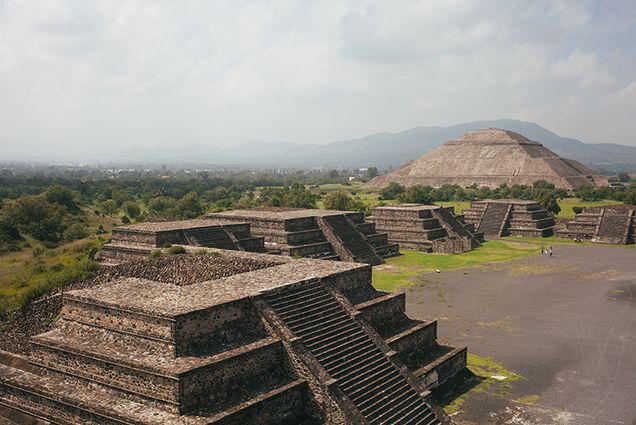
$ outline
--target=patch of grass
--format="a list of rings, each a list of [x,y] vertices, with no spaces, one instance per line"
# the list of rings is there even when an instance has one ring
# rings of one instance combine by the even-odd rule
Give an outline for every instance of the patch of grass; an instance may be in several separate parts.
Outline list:
[[[168,254],[171,255],[183,254],[187,252],[186,251],[184,247],[180,246],[170,246],[172,247],[168,248]]]
[[[562,218],[569,219],[574,218],[575,215],[572,209],[573,206],[578,206],[586,208],[598,206],[610,205],[623,204],[619,201],[610,200],[594,201],[584,201],[578,198],[565,198],[560,200],[559,198],[558,203],[561,208],[560,212],[557,216],[557,218]]]
[[[510,261],[526,257],[535,254],[539,254],[540,246],[533,243],[511,243],[507,241],[495,240],[486,242],[481,246],[467,253],[457,254],[429,254],[415,251],[401,250],[403,255],[387,259],[386,264],[373,268],[373,284],[377,289],[390,291],[401,287],[405,287],[413,284],[418,276],[427,273],[434,272],[437,268],[443,272],[455,269],[479,266],[488,263]]]
[[[540,396],[536,394],[531,394],[515,399],[516,402],[524,404],[532,405],[537,404],[540,398]]]
[[[509,370],[499,363],[489,358],[483,358],[473,354],[469,353],[467,359],[467,366],[474,376],[462,386],[440,401],[447,414],[453,414],[459,412],[463,404],[471,395],[481,392],[487,392],[495,396],[500,397],[508,394],[514,383],[525,378]]]
[[[462,214],[462,212],[466,209],[470,208],[471,202],[469,201],[438,201],[433,203],[436,205],[448,207],[454,207],[454,210],[455,214]]]
[[[34,299],[49,292],[62,285],[89,278],[97,269],[97,263],[91,259],[88,253],[93,247],[91,243],[86,243],[82,246],[67,247],[51,250],[49,255],[30,260],[24,260],[18,263],[10,273],[4,276],[0,284],[0,315],[4,315],[21,308]]]
[[[511,242],[518,242],[538,244],[540,246],[542,245],[546,248],[550,246],[563,245],[570,245],[603,247],[607,247],[636,248],[636,244],[630,244],[626,245],[618,244],[602,244],[596,243],[586,240],[582,242],[577,242],[567,239],[560,239],[555,236],[540,238],[513,236],[507,236],[499,239]]]

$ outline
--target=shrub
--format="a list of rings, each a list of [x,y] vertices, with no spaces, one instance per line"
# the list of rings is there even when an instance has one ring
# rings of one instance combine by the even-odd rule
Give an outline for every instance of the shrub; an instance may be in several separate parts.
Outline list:
[[[386,187],[380,190],[379,195],[379,200],[391,200],[396,199],[396,197],[406,191],[405,187],[395,182],[392,182]]]
[[[99,204],[99,208],[102,212],[105,215],[109,215],[111,216],[115,214],[117,210],[117,205],[115,201],[111,199],[103,201]]]
[[[584,208],[580,206],[574,206],[573,205],[572,210],[574,213],[575,214],[579,214],[583,212],[584,210]]]
[[[79,223],[75,223],[66,228],[63,233],[63,238],[67,241],[71,241],[86,238],[88,235],[84,225]]]
[[[129,217],[133,218],[137,218],[141,214],[141,210],[139,206],[136,202],[132,201],[128,201],[124,202],[122,207],[123,209]]]
[[[127,215],[123,215],[125,216],[122,216],[121,220],[123,224],[130,224],[131,222],[128,216]]]
[[[184,247],[180,246],[172,246],[168,249],[168,253],[171,255],[182,254],[186,253],[186,251]]]
[[[159,250],[153,250],[149,255],[150,258],[157,258],[162,256],[162,252]]]

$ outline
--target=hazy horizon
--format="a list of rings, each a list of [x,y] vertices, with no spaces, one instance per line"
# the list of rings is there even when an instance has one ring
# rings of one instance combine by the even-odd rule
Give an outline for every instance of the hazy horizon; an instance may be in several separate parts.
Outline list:
[[[558,134],[590,143],[615,143],[636,146],[636,45],[636,2],[627,1],[551,2],[497,1],[406,2],[397,4],[376,1],[328,2],[161,2],[55,1],[27,2],[0,0],[0,156],[46,156],[59,151],[75,154],[121,151],[133,147],[174,147],[191,144],[236,147],[248,141],[267,140],[307,144],[323,144],[385,132],[395,133],[422,126],[446,126],[466,122],[509,118],[534,122]]]

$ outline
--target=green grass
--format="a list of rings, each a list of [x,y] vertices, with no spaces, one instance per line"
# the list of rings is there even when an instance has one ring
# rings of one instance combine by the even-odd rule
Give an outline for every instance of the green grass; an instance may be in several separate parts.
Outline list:
[[[509,370],[499,363],[489,358],[483,358],[468,352],[467,365],[468,369],[476,376],[463,387],[458,389],[455,393],[441,400],[441,404],[447,414],[454,414],[460,411],[462,406],[467,399],[476,393],[481,393],[486,392],[495,397],[504,397],[509,396],[513,383],[525,378]]]
[[[448,207],[454,207],[455,214],[462,214],[463,210],[470,208],[471,202],[469,201],[438,201],[433,204]]]
[[[437,269],[443,271],[478,266],[488,263],[492,263],[510,261],[526,257],[535,254],[539,254],[540,244],[529,242],[507,241],[495,240],[486,242],[481,246],[469,252],[458,254],[429,254],[415,251],[401,250],[403,255],[388,259],[384,265],[373,269],[373,284],[377,289],[390,291],[402,287],[406,287],[413,284],[418,276],[427,273],[433,272]]]
[[[580,243],[567,239],[560,239],[555,236],[540,238],[512,236],[508,236],[500,239],[501,240],[512,242],[522,242],[531,243],[544,246],[545,247],[560,245],[579,245],[587,246],[621,248],[636,249],[636,244],[630,244],[626,245],[618,244],[612,244],[594,243],[586,240]]]
[[[558,201],[561,210],[557,217],[557,218],[561,218],[568,219],[574,218],[575,215],[572,209],[573,206],[578,206],[586,208],[591,207],[609,205],[623,204],[619,201],[610,200],[594,201],[584,201],[578,198],[565,198]]]

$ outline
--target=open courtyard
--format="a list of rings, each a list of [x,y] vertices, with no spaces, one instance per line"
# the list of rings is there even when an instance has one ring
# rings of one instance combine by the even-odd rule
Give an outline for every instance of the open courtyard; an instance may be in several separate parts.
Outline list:
[[[401,287],[407,290],[407,311],[412,318],[438,318],[440,334],[452,341],[469,347],[468,367],[472,372],[461,389],[442,397],[447,411],[458,424],[560,424],[564,425],[621,424],[636,425],[636,250],[631,248],[574,244],[554,244],[554,256],[541,255],[536,241],[494,241],[498,250],[504,243],[516,250],[507,262],[488,262],[488,244],[468,254],[441,256],[407,253],[408,264],[400,264],[404,257],[391,260],[373,273],[387,286]],[[475,266],[468,260],[462,268],[462,257],[481,255],[485,261]],[[534,247],[534,253],[526,252]]]

